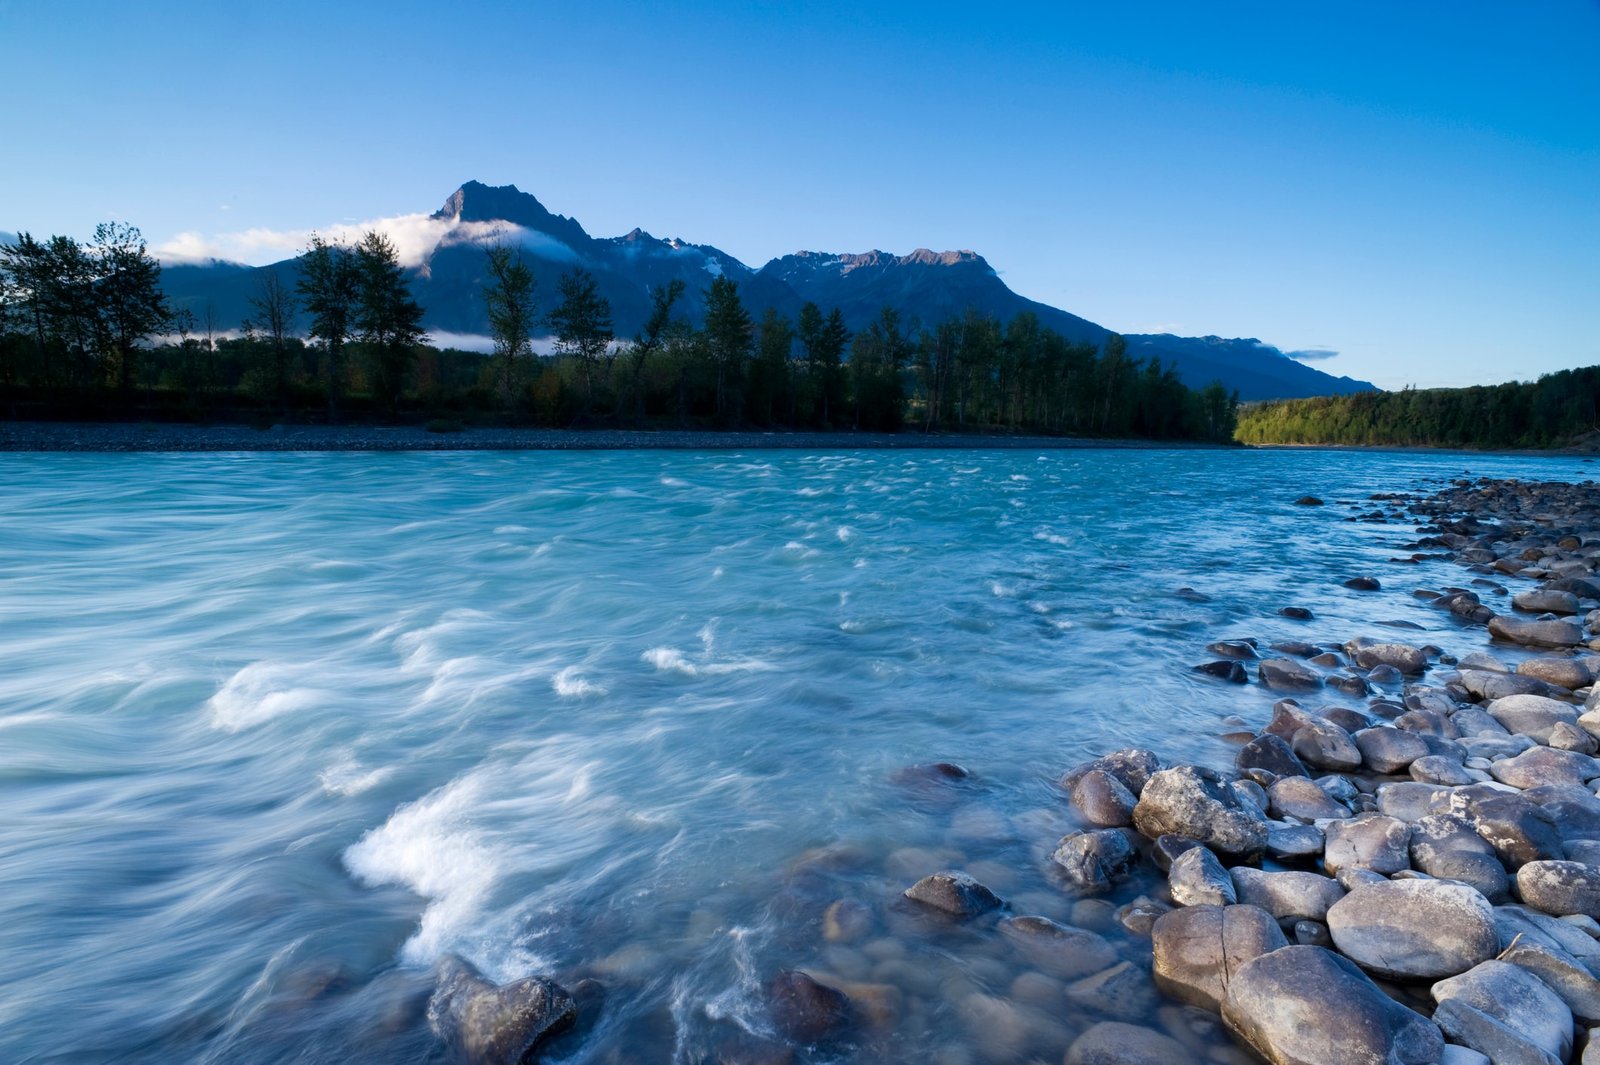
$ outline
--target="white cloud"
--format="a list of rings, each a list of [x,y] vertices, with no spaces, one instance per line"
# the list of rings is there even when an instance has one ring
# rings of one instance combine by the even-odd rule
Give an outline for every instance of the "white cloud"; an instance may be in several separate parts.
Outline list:
[[[1312,347],[1304,349],[1285,351],[1284,354],[1288,357],[1302,362],[1323,361],[1338,357],[1339,351],[1325,347]]]
[[[501,241],[522,245],[538,256],[576,262],[577,255],[571,248],[550,236],[506,222],[458,222],[419,213],[359,222],[344,222],[317,229],[276,230],[259,227],[235,232],[207,235],[191,231],[181,233],[151,249],[156,257],[170,264],[218,259],[260,266],[298,255],[307,247],[314,231],[330,241],[354,244],[369,230],[381,231],[394,243],[403,266],[422,266],[441,244],[486,244]]]

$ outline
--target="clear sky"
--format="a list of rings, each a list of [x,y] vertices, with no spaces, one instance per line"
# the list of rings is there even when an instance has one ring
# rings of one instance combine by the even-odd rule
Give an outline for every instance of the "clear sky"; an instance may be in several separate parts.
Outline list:
[[[835,251],[969,248],[984,254],[1013,289],[1122,331],[1253,336],[1287,349],[1337,351],[1319,367],[1391,387],[1490,383],[1600,361],[1600,0],[1057,4],[897,3],[385,3],[0,0],[0,229],[87,235],[97,220],[136,223],[154,245],[208,247],[272,260],[270,233],[433,211],[465,179],[518,186],[602,236],[634,228],[716,245],[752,265],[800,248]]]

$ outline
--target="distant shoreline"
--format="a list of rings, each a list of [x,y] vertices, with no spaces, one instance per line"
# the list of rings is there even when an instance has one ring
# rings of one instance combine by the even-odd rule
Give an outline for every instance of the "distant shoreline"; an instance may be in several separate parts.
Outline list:
[[[436,451],[606,450],[915,449],[1035,450],[1101,448],[1134,449],[1230,449],[1229,445],[1188,441],[1049,437],[1029,435],[788,431],[467,428],[457,432],[437,433],[418,427],[287,425],[261,429],[248,426],[203,426],[175,424],[0,422],[0,452],[129,452]]]

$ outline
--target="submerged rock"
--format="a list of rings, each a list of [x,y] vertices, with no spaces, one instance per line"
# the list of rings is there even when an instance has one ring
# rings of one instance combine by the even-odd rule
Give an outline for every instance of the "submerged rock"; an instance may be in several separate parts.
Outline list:
[[[1074,980],[1110,967],[1117,962],[1117,953],[1108,941],[1094,932],[1062,925],[1043,917],[1020,916],[1003,919],[999,924],[999,930],[1035,968],[1059,979]]]
[[[999,897],[971,876],[961,872],[945,871],[924,877],[903,893],[906,898],[958,918],[972,917],[998,908],[1004,904]]]
[[[1264,659],[1257,668],[1261,685],[1278,690],[1301,691],[1313,690],[1322,687],[1323,681],[1321,675],[1289,658]]]
[[[1065,1058],[1066,1065],[1168,1065],[1189,1060],[1193,1057],[1184,1046],[1168,1036],[1149,1028],[1117,1021],[1104,1021],[1091,1026],[1070,1045]]]
[[[782,970],[768,984],[768,1001],[774,1025],[783,1036],[797,1043],[814,1044],[839,1036],[850,1027],[853,1019],[850,1000],[844,993],[796,970]]]
[[[426,1011],[431,1029],[465,1061],[475,1065],[520,1065],[535,1060],[536,1051],[549,1037],[571,1026],[577,1018],[573,999],[560,985],[541,977],[532,977],[497,986],[488,982],[462,959],[451,955],[439,962],[437,986]]]

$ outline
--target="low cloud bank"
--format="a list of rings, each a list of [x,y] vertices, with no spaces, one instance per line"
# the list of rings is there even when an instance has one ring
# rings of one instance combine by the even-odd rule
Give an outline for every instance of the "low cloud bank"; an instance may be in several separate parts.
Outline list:
[[[370,229],[384,233],[395,245],[403,267],[422,267],[441,245],[508,243],[521,246],[543,258],[576,261],[577,255],[569,246],[545,234],[507,222],[461,222],[419,213],[309,229],[276,230],[258,227],[235,232],[207,235],[192,231],[182,233],[150,249],[165,264],[203,263],[218,260],[261,266],[299,255],[307,247],[314,232],[333,242],[354,244]]]

